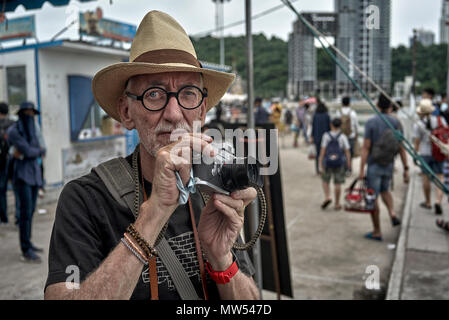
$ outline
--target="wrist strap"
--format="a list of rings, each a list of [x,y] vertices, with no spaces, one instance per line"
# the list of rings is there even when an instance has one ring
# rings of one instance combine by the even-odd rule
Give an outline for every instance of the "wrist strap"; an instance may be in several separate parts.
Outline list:
[[[214,271],[211,266],[209,262],[206,261],[205,266],[206,264],[206,269],[209,274],[214,281],[218,284],[225,284],[230,282],[232,278],[236,275],[239,269],[237,265],[236,260],[234,260],[230,267],[224,271]]]

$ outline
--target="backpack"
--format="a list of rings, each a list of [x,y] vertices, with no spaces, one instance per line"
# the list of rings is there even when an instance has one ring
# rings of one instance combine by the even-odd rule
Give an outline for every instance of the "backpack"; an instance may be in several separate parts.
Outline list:
[[[287,125],[293,124],[292,123],[293,116],[291,111],[287,109],[284,116],[284,120]]]
[[[440,116],[437,117],[438,121],[438,125],[436,129],[432,130],[432,135],[435,135],[434,136],[445,144],[448,144],[449,140],[449,128],[448,126],[444,126],[441,120]],[[439,162],[443,162],[447,157],[446,155],[442,153],[438,145],[436,144],[432,141],[431,146],[432,144],[432,156],[435,161]]]
[[[400,144],[394,135],[393,131],[389,128],[387,128],[380,137],[374,144],[371,151],[371,159],[376,163],[382,166],[386,166],[393,162],[396,155],[400,149]]]
[[[325,164],[324,162],[326,168],[338,168],[344,166],[345,155],[340,145],[338,140],[341,134],[340,132],[336,137],[333,137],[329,132],[328,134],[330,138],[331,139],[326,148],[326,150],[324,160]]]
[[[347,136],[348,138],[352,133],[351,117],[350,113],[345,115],[341,111],[342,116],[341,117],[341,132]]]

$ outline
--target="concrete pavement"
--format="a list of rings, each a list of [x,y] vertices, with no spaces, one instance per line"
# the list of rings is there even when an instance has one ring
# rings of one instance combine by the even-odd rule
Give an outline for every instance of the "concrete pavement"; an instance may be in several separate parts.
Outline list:
[[[434,209],[428,210],[420,207],[419,204],[424,201],[421,179],[419,175],[419,170],[415,168],[407,198],[404,213],[406,217],[402,226],[392,273],[390,278],[387,299],[394,300],[406,300],[449,299],[449,233],[437,227],[435,221],[438,217],[449,221],[449,204],[445,196],[442,204],[443,216],[435,216]],[[435,186],[431,192],[434,200]]]
[[[307,159],[308,149],[301,140],[300,148],[292,148],[292,136],[287,136],[281,144],[280,160],[284,197],[284,205],[292,284],[295,299],[384,299],[393,261],[397,239],[399,234],[399,227],[393,228],[385,206],[381,204],[380,220],[383,238],[382,242],[365,239],[364,235],[372,230],[371,217],[367,214],[350,213],[345,211],[335,211],[332,204],[324,211],[319,208],[324,198],[320,179],[315,173],[314,161]],[[402,165],[397,160],[393,195],[395,208],[400,218],[408,185],[402,183]],[[367,289],[365,283],[370,273],[370,265],[379,270],[380,289]],[[352,182],[359,170],[359,159],[355,159],[353,163],[354,175],[346,180],[345,188]],[[263,291],[264,299],[276,299],[276,295],[271,292]]]

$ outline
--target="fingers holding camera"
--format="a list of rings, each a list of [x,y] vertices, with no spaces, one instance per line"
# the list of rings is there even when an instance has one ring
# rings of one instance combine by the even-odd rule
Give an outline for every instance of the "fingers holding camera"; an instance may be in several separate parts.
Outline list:
[[[255,188],[252,187],[236,191],[230,194],[233,199],[236,199],[243,200],[244,205],[245,207],[254,200],[257,196],[257,192]]]
[[[212,138],[204,134],[196,133],[189,133],[178,137],[178,140],[172,144],[172,148],[174,148],[174,152],[179,152],[179,148],[189,147],[192,150],[203,153],[209,156],[215,156],[216,152],[214,148],[209,144],[214,140]]]
[[[178,140],[164,148],[170,155],[170,160],[173,165],[170,170],[178,171],[181,177],[183,183],[185,186],[190,177],[190,172],[192,156],[192,150],[206,154],[209,156],[215,156],[215,151],[210,144],[212,138],[206,135],[197,133],[189,133],[178,137]]]
[[[214,204],[217,208],[217,209],[228,217],[232,219],[237,217],[241,218],[243,217],[245,205],[243,200],[239,199],[234,199],[231,197],[219,194],[215,194],[213,198],[214,198]]]

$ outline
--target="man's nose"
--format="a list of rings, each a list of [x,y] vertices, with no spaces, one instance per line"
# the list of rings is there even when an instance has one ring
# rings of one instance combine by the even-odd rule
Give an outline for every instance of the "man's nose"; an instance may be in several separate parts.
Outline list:
[[[183,117],[182,109],[174,95],[171,95],[165,108],[164,109],[163,118],[171,122],[176,122],[182,119]]]

